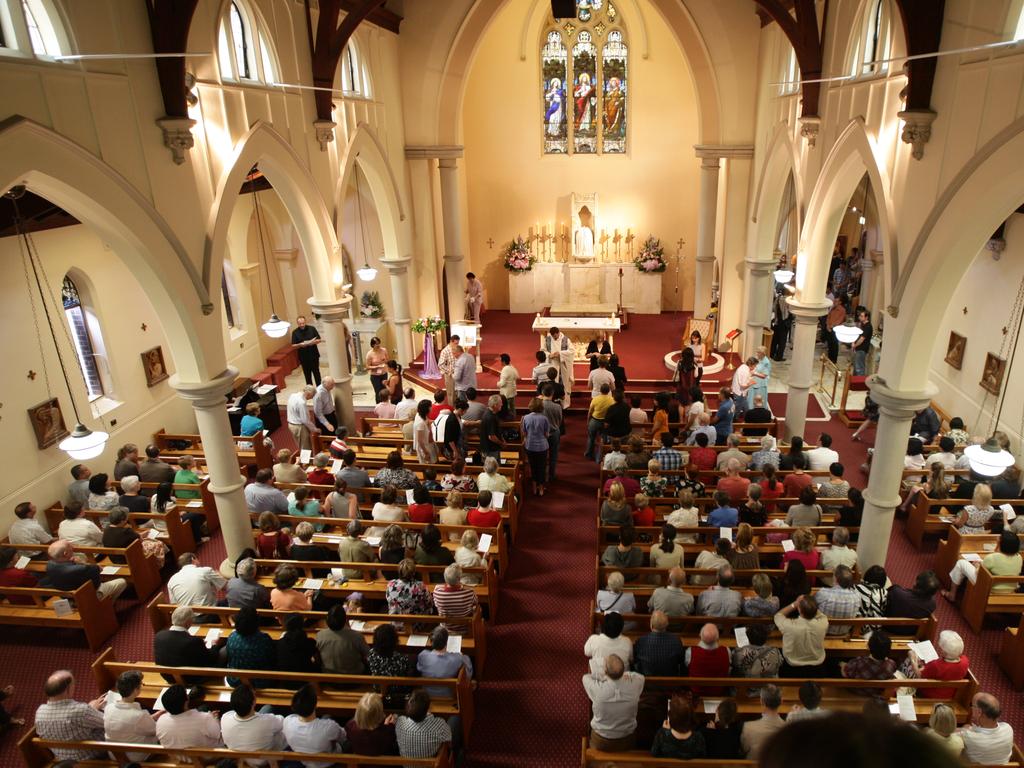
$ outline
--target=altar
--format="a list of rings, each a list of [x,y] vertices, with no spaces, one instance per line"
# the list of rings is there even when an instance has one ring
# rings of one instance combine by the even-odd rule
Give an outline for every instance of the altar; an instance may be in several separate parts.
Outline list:
[[[619,305],[621,269],[621,304],[630,312],[636,314],[659,314],[662,310],[662,273],[642,273],[631,263],[582,263],[536,262],[528,272],[509,272],[509,291],[510,311],[514,313],[535,313],[556,304]]]
[[[614,334],[621,329],[621,320],[617,317],[606,316],[598,317],[546,317],[537,315],[532,325],[532,330],[539,335],[539,349],[543,349],[545,337],[552,327],[558,327],[561,333],[568,337],[574,348],[574,362],[587,362],[586,351],[588,344],[596,335],[598,331],[604,331],[607,335],[611,347],[614,352]]]

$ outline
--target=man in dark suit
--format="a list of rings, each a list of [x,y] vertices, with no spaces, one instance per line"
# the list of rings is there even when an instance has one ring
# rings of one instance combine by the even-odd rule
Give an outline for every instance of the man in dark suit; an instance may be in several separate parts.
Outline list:
[[[184,667],[215,667],[220,665],[218,649],[208,649],[203,639],[188,632],[194,621],[193,610],[188,606],[178,606],[172,614],[172,626],[156,633],[154,640],[154,658],[157,665]],[[200,678],[185,679],[190,683],[199,682]],[[165,679],[173,683],[173,679],[165,675]]]

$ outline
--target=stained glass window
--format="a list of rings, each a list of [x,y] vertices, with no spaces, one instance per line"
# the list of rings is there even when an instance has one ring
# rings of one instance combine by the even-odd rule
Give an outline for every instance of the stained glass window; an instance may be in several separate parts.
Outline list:
[[[625,153],[627,137],[627,46],[618,11],[613,3],[602,0],[577,0],[575,18],[557,20],[550,16],[541,48],[541,65],[544,154],[574,154]]]

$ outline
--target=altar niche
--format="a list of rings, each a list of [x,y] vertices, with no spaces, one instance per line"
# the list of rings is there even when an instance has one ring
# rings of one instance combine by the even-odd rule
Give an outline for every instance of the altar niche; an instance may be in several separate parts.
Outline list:
[[[572,253],[574,261],[585,263],[591,263],[595,257],[595,251],[598,214],[598,193],[572,193],[570,205],[572,226]]]

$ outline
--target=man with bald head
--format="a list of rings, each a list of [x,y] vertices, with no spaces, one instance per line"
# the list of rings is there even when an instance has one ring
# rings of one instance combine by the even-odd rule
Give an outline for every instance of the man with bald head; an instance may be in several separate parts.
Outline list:
[[[634,646],[634,669],[644,675],[673,677],[680,675],[683,664],[684,650],[678,635],[667,632],[669,617],[662,611],[656,610],[652,613],[650,622],[651,632],[637,640]]]
[[[1009,763],[1013,746],[1013,729],[1007,722],[999,722],[1001,707],[997,698],[988,693],[980,692],[972,698],[972,719],[971,724],[959,732],[964,744],[964,755],[966,762],[990,765]]]
[[[669,617],[684,616],[689,615],[693,612],[694,604],[694,598],[683,589],[685,582],[685,573],[682,568],[677,566],[671,569],[669,573],[669,586],[656,588],[648,602],[648,607],[651,612],[662,611]]]
[[[735,579],[731,565],[723,565],[718,569],[717,578],[717,583],[711,586],[699,595],[697,601],[697,614],[718,617],[732,617],[739,616],[742,600],[741,593],[732,589]]]
[[[722,467],[725,473],[718,481],[715,489],[727,493],[731,505],[737,506],[745,500],[750,483],[749,479],[739,474],[742,468],[741,463],[734,457],[728,459]]]
[[[700,641],[698,645],[687,649],[685,658],[689,677],[729,677],[731,661],[729,649],[719,644],[719,631],[716,624],[704,624],[700,632]],[[726,688],[717,686],[694,686],[692,689],[695,695],[704,695],[709,696],[724,695]]]
[[[332,392],[335,386],[335,381],[331,375],[323,378],[315,392],[313,400],[313,408],[314,420],[324,433],[334,433],[338,425],[335,402]]]
[[[590,661],[590,673],[583,676],[582,681],[586,692],[592,703],[593,716],[590,725],[590,747],[604,751],[628,751],[635,747],[635,733],[637,726],[637,710],[645,679],[643,674],[627,671],[624,661],[617,655],[613,654],[603,658],[594,657]]]
[[[127,588],[127,582],[123,578],[101,581],[101,568],[94,564],[76,562],[74,558],[74,545],[69,541],[61,539],[51,543],[48,549],[48,561],[45,576],[40,585],[66,591],[74,591],[88,581],[92,582],[100,599],[115,599]]]
[[[35,729],[42,739],[57,741],[103,741],[105,737],[104,719],[102,713],[105,703],[105,694],[88,703],[76,701],[73,697],[75,682],[72,672],[68,670],[59,670],[48,676],[44,689],[48,701],[37,708],[35,719]],[[58,760],[84,760],[102,758],[106,756],[103,751],[76,750],[54,748],[53,753]]]

